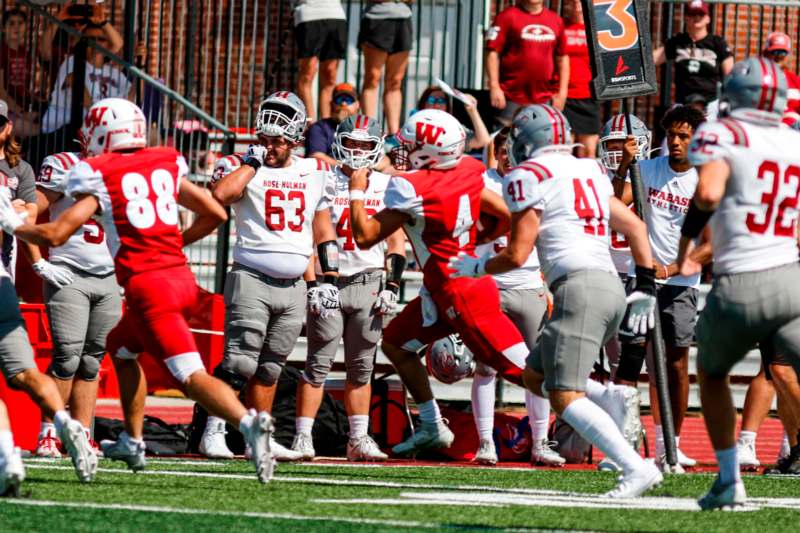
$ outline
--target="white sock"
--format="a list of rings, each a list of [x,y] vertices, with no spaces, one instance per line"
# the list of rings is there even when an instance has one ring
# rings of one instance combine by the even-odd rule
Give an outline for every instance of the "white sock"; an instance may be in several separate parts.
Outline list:
[[[736,447],[734,446],[724,450],[715,450],[715,454],[719,465],[719,475],[720,481],[725,484],[740,480],[740,475],[737,458]]]
[[[757,433],[758,432],[752,431],[742,430],[740,433],[740,438],[743,442],[750,443],[754,443],[756,439]]]
[[[532,439],[534,443],[539,442],[547,438],[548,427],[550,416],[550,405],[549,400],[535,395],[526,389],[525,394],[525,402],[530,424],[532,435]]]
[[[53,418],[54,422],[54,427],[58,435],[61,435],[63,428],[72,420],[68,413],[64,410],[60,410],[55,413]]]
[[[244,435],[249,435],[249,429],[252,424],[253,419],[255,415],[253,414],[247,413],[240,419],[239,426],[239,431]]]
[[[369,415],[354,415],[348,416],[348,420],[350,429],[349,436],[352,439],[356,439],[367,435],[370,419]]]
[[[297,416],[296,419],[296,434],[303,434],[309,436],[311,436],[315,418],[309,417],[301,417]]]
[[[473,379],[471,392],[472,410],[476,427],[480,440],[486,440],[492,438],[494,423],[495,383],[496,380],[494,375],[484,376],[486,375],[474,374]]]
[[[41,438],[48,434],[55,435],[55,425],[51,422],[42,422],[40,427],[40,431],[39,436]]]
[[[226,423],[227,422],[223,419],[215,416],[209,415],[207,418],[207,423],[206,427],[217,426],[221,424],[224,427]]]
[[[608,457],[621,467],[626,474],[643,466],[644,461],[630,446],[624,438],[608,413],[587,398],[580,398],[571,403],[563,412],[561,416],[569,424],[584,438],[596,446]]]
[[[605,396],[608,386],[591,379],[587,379],[585,393],[587,398],[596,404],[605,409]]]
[[[426,423],[438,424],[442,419],[438,404],[435,399],[434,399],[424,402],[418,405],[420,418],[421,422]]]
[[[676,450],[679,449],[680,441],[680,436],[676,435],[675,438],[675,442]]]
[[[655,425],[655,448],[657,457],[665,453],[665,446],[663,433],[663,429],[661,425]]]
[[[14,450],[13,436],[10,430],[2,430],[0,433],[0,458],[10,457]]]

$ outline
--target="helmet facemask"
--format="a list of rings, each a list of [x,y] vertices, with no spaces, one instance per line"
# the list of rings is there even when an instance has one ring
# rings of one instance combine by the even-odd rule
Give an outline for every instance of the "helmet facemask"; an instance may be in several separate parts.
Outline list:
[[[300,112],[288,105],[270,102],[263,105],[259,111],[256,122],[256,134],[274,137],[283,137],[293,142],[298,142],[303,139],[302,135],[304,127],[304,118]]]
[[[377,165],[380,161],[383,155],[383,140],[371,136],[355,135],[349,132],[342,132],[336,134],[332,148],[334,157],[336,159],[352,169],[371,168]],[[348,142],[369,142],[373,143],[372,149],[356,148],[351,148],[347,146]]]

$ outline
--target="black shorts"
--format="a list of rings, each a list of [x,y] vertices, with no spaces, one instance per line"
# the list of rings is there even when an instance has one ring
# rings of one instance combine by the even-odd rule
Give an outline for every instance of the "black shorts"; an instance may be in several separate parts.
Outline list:
[[[699,292],[696,288],[675,285],[657,284],[657,300],[662,329],[662,333],[665,346],[673,346],[677,348],[689,348],[694,340],[694,332],[698,313],[697,309]],[[620,334],[620,339],[623,344],[642,344],[646,339],[638,335],[634,336],[625,331],[625,325],[626,315]],[[636,278],[631,276],[627,281],[626,291],[629,295],[635,286]]]
[[[337,19],[323,19],[310,21],[297,25],[294,30],[299,58],[318,57],[321,61],[342,59],[346,56],[348,30],[346,21]]]
[[[573,133],[580,135],[596,135],[600,133],[601,126],[600,119],[600,103],[591,99],[568,99],[563,112],[569,123]]]
[[[358,45],[366,44],[383,51],[390,55],[411,50],[413,39],[413,28],[411,18],[397,19],[374,19],[362,16],[358,40]]]
[[[777,352],[771,339],[768,339],[758,344],[766,379],[772,382],[772,375],[770,369],[770,365],[789,366],[793,366],[800,376],[800,365],[796,361],[794,362],[786,355]]]

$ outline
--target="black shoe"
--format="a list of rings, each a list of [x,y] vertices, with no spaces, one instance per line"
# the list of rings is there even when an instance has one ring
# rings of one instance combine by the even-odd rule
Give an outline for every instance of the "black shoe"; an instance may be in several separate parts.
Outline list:
[[[774,468],[766,470],[765,474],[772,475],[800,475],[800,444],[791,447],[789,455],[779,460]]]

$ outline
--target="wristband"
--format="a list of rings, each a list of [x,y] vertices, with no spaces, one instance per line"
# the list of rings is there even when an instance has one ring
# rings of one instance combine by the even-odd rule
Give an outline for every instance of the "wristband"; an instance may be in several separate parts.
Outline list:
[[[402,275],[407,264],[407,260],[405,256],[397,253],[392,253],[387,256],[385,264],[386,270],[386,281],[399,287],[401,285]]]
[[[307,289],[316,288],[319,284],[317,280],[316,279],[312,280],[306,281]]]
[[[257,159],[250,157],[252,158],[244,159],[243,164],[251,167],[254,171],[258,171],[259,169],[262,165]]]
[[[715,211],[703,211],[692,201],[689,208],[681,229],[681,235],[688,238],[693,239],[700,235],[700,234]]]
[[[365,190],[353,189],[349,191],[349,198],[351,202],[354,201],[364,201],[365,197]]]
[[[317,249],[317,254],[322,272],[339,272],[338,247],[336,240],[331,240],[318,244]]]
[[[645,267],[637,265],[635,266],[636,284],[635,290],[652,295],[656,295],[655,284],[655,269],[651,267]]]
[[[323,276],[323,283],[334,285],[337,285],[338,280],[338,276],[336,276],[329,274],[327,274]]]
[[[393,283],[391,283],[387,281],[384,288],[392,292],[396,295],[398,295],[400,290],[399,286]]]

